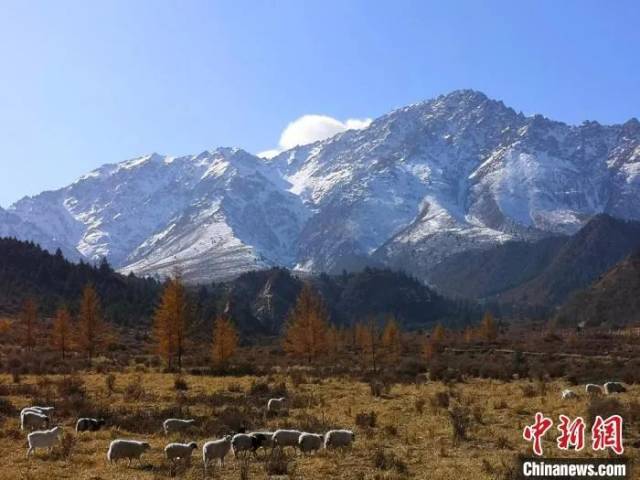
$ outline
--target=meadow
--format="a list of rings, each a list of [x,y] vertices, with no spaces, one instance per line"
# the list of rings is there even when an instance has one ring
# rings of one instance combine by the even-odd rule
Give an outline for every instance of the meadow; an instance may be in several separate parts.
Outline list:
[[[556,422],[559,414],[584,417],[588,426],[596,414],[621,413],[625,420],[625,455],[633,461],[639,454],[640,387],[632,384],[628,392],[614,397],[588,399],[580,385],[571,385],[565,378],[509,379],[459,377],[455,379],[431,380],[419,375],[416,381],[380,382],[359,377],[351,373],[296,366],[274,366],[256,375],[222,376],[196,370],[185,374],[164,373],[161,368],[132,364],[117,371],[90,371],[80,374],[0,375],[0,451],[5,455],[0,469],[1,479],[119,479],[203,478],[201,447],[203,442],[242,427],[252,430],[290,427],[320,433],[332,428],[349,428],[357,432],[354,446],[344,451],[322,451],[311,456],[286,452],[284,457],[258,452],[258,458],[236,461],[230,452],[225,467],[210,469],[208,478],[235,479],[288,478],[311,479],[507,479],[517,478],[517,456],[531,454],[530,445],[522,439],[522,430],[539,410]],[[41,450],[33,458],[26,458],[26,434],[20,431],[19,409],[32,404],[55,404],[54,423],[65,426],[64,438],[51,454]],[[148,441],[152,447],[141,463],[109,465],[105,457],[110,440],[117,438],[134,438]],[[191,467],[170,468],[162,453],[166,443],[179,440],[196,441],[200,449],[195,450]],[[164,436],[160,424],[167,417],[195,418],[196,426],[187,435]],[[80,414],[107,419],[105,430],[75,434],[74,423]],[[545,454],[551,456],[587,457],[595,455],[589,448],[580,453],[559,451],[554,443],[558,433],[554,426],[544,439]],[[265,415],[267,398],[283,395],[289,399],[289,411],[279,415]],[[561,401],[561,390],[571,388],[581,396],[573,401]]]

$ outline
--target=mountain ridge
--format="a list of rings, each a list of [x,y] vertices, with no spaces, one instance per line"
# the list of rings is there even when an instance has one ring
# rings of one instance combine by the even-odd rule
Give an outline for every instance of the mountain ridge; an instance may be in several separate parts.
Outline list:
[[[0,219],[0,231],[6,236],[36,240],[50,248],[62,248],[66,255],[91,261],[104,257],[124,272],[165,276],[178,267],[194,283],[233,277],[245,271],[280,266],[312,272],[338,272],[373,265],[401,268],[427,282],[435,265],[456,253],[491,247],[512,240],[532,241],[555,235],[576,233],[595,214],[604,213],[627,219],[640,219],[640,123],[635,119],[608,127],[592,121],[575,127],[537,115],[528,117],[475,90],[461,90],[397,109],[378,118],[362,130],[350,130],[309,145],[297,146],[270,159],[261,159],[238,148],[220,148],[182,157],[151,154],[95,169],[64,188],[21,199],[5,211],[14,221]]]

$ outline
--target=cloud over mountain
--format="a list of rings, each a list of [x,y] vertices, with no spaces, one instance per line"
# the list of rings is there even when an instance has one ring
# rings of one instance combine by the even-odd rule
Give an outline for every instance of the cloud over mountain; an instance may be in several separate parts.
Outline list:
[[[257,155],[264,158],[270,158],[285,150],[327,139],[347,130],[365,128],[371,123],[371,119],[358,119],[354,118],[343,121],[324,115],[311,114],[304,115],[289,123],[282,133],[279,142],[279,148],[265,151]]]

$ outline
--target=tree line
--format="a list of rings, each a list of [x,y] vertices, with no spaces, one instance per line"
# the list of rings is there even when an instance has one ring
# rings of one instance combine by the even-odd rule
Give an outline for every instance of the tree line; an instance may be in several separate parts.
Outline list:
[[[370,363],[373,370],[377,372],[381,358],[396,360],[405,350],[404,333],[397,319],[390,313],[383,320],[372,315],[347,326],[334,324],[322,298],[310,283],[305,283],[300,291],[284,325],[281,340],[282,349],[288,355],[310,364],[322,358],[350,351],[358,353]],[[104,319],[101,301],[94,286],[88,283],[83,289],[76,316],[72,315],[68,307],[63,304],[59,306],[47,332],[50,345],[64,360],[72,350],[85,356],[89,362],[99,353],[118,340],[118,329]],[[202,332],[203,324],[194,317],[190,297],[180,277],[176,275],[165,282],[153,315],[151,334],[154,352],[164,360],[169,370],[182,369],[183,359],[196,332]],[[215,315],[209,339],[211,363],[218,367],[226,367],[237,351],[240,337],[236,325],[227,310]],[[45,330],[39,317],[38,304],[32,297],[25,301],[15,325],[19,340],[26,351],[32,351],[37,345],[37,340]],[[498,337],[498,327],[492,315],[487,312],[477,328],[467,327],[462,334],[465,340],[481,339],[492,342]],[[448,333],[439,323],[424,339],[423,355],[430,360],[443,350]],[[0,320],[0,334],[5,334],[14,326]]]

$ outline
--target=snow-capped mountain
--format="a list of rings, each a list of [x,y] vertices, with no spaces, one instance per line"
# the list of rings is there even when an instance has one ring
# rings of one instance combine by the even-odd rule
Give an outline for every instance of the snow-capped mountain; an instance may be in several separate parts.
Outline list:
[[[463,90],[396,110],[375,120],[365,129],[348,131],[326,140],[288,150],[267,161],[237,149],[220,149],[194,156],[174,158],[155,154],[99,168],[65,188],[20,200],[4,213],[29,225],[35,232],[12,235],[58,246],[87,260],[104,256],[124,271],[165,275],[177,266],[191,279],[199,281],[229,277],[245,270],[280,265],[311,271],[338,271],[372,263],[401,267],[427,280],[430,268],[451,254],[471,249],[486,248],[513,238],[535,239],[552,234],[576,232],[592,215],[605,212],[621,218],[640,219],[640,123],[635,118],[622,125],[604,126],[592,121],[574,127],[539,116],[527,117],[478,92]],[[0,233],[11,229],[10,222],[0,218]]]

